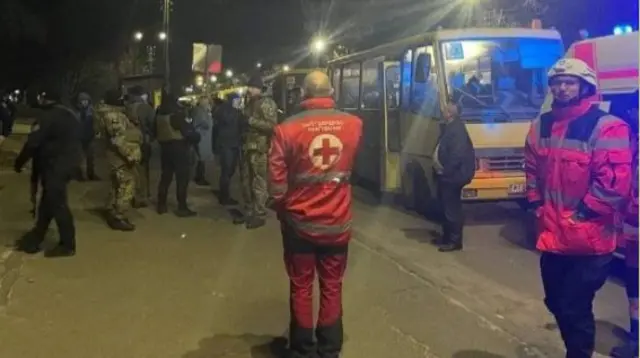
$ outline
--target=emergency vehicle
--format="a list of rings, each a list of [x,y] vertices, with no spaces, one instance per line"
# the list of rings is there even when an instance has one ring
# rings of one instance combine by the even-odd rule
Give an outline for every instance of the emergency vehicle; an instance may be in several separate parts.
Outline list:
[[[638,72],[638,55],[639,51],[638,44],[640,40],[637,32],[588,39],[574,43],[564,57],[581,59],[592,67],[597,72],[598,84],[598,92],[593,101],[599,103],[602,110],[607,111],[627,121],[638,136],[638,119],[637,115],[638,103],[638,89],[639,85]],[[623,258],[625,240],[619,240],[616,256]]]

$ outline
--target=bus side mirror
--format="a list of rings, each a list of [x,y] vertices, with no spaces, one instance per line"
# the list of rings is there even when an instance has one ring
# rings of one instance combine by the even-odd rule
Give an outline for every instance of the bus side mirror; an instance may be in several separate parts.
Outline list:
[[[418,83],[426,83],[428,80],[430,71],[431,63],[431,55],[424,53],[418,55],[416,62],[416,67],[415,82]]]

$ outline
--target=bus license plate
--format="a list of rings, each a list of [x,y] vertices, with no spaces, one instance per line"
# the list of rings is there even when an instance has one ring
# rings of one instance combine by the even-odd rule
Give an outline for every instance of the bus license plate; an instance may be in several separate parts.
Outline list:
[[[508,194],[521,194],[525,192],[525,184],[510,184],[508,188]]]

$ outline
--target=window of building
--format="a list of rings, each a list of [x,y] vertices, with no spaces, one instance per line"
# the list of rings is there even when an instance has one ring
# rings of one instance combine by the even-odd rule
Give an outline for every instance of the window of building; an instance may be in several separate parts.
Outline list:
[[[352,63],[344,66],[342,73],[342,82],[340,88],[340,99],[341,107],[347,109],[358,109],[359,105],[360,83],[360,71],[361,73],[360,63]]]

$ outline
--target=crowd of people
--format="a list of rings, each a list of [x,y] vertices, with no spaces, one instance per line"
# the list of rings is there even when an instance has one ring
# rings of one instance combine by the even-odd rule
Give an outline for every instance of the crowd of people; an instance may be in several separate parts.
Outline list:
[[[285,263],[290,282],[291,319],[289,333],[289,358],[338,358],[343,346],[342,306],[342,283],[346,267],[352,224],[350,179],[364,123],[355,116],[335,109],[332,86],[326,74],[315,71],[305,77],[298,111],[278,125],[278,109],[272,98],[263,94],[262,78],[253,76],[247,85],[249,99],[242,110],[237,93],[212,107],[206,97],[189,111],[168,93],[155,113],[141,88],[131,89],[124,103],[120,91],[108,91],[94,112],[91,130],[80,125],[91,107],[89,99],[79,95],[76,109],[62,105],[51,91],[42,99],[43,113],[14,165],[18,173],[30,158],[43,188],[35,228],[18,244],[19,248],[29,253],[37,252],[52,219],[57,222],[61,241],[49,256],[71,256],[75,254],[75,228],[67,200],[67,181],[75,174],[80,177],[75,157],[85,149],[88,179],[97,180],[86,144],[98,134],[106,145],[112,186],[107,221],[113,229],[128,231],[136,229],[126,214],[131,206],[141,207],[149,204],[149,162],[153,141],[159,142],[161,171],[157,195],[157,214],[166,214],[168,189],[175,176],[179,217],[196,215],[187,205],[187,187],[190,179],[207,186],[204,163],[215,153],[221,163],[220,203],[231,204],[229,185],[235,170],[239,166],[242,191],[243,215],[233,221],[252,229],[264,226],[268,206],[276,211],[282,232]],[[627,240],[628,289],[631,324],[629,344],[615,351],[618,358],[638,357],[638,215],[637,140],[626,122],[591,105],[598,84],[594,70],[580,60],[563,59],[549,71],[549,85],[553,100],[552,109],[534,121],[524,147],[528,205],[538,224],[537,247],[541,252],[541,276],[545,293],[545,304],[556,319],[569,358],[592,357],[595,344],[593,302],[596,293],[605,283],[617,241],[623,232]],[[453,100],[444,107],[442,134],[434,154],[436,175],[444,211],[442,239],[438,243],[442,252],[462,250],[462,220],[461,190],[472,179],[475,169],[475,154],[465,126],[459,118],[460,110]],[[317,272],[321,290],[318,320],[314,323],[312,293]],[[190,162],[196,162],[195,176],[190,175]]]

